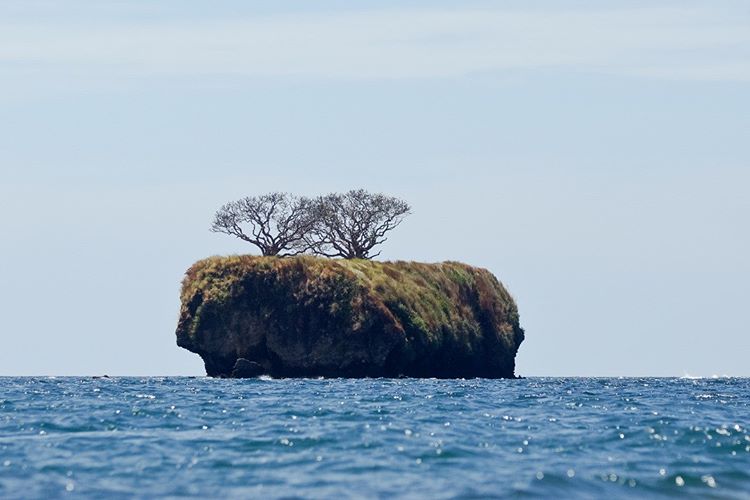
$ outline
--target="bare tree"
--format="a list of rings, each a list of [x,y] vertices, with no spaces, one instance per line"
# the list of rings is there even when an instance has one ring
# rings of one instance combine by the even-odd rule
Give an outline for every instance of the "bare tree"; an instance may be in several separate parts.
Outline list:
[[[313,216],[316,221],[312,231],[306,239],[313,252],[328,257],[371,259],[381,253],[370,254],[372,249],[386,241],[386,233],[397,227],[411,211],[410,206],[402,200],[381,194],[374,194],[361,189],[341,194],[332,194],[316,199]]]
[[[285,193],[276,192],[260,196],[247,197],[224,205],[217,211],[210,231],[233,235],[258,247],[264,256],[275,255],[283,256],[300,254],[310,249],[307,237],[315,224],[313,216],[313,203],[309,198],[298,197]]]

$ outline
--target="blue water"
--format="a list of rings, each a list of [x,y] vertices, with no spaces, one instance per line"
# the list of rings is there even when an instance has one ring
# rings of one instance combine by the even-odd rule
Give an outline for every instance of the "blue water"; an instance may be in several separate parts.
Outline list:
[[[222,380],[202,378],[0,378],[0,498],[96,497],[119,498],[168,496],[276,498],[280,497],[447,498],[529,497],[628,498],[681,496],[687,493],[704,498],[750,498],[750,379],[626,379],[536,378],[521,380],[320,379],[254,380]]]

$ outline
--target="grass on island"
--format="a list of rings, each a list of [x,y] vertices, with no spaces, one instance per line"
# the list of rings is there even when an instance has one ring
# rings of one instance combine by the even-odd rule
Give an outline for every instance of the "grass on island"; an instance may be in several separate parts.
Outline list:
[[[456,262],[429,264],[403,261],[389,262],[361,260],[328,259],[311,256],[283,257],[265,257],[245,255],[212,257],[196,262],[187,272],[182,284],[181,296],[183,307],[190,307],[198,295],[202,305],[223,303],[229,299],[248,293],[247,287],[253,286],[252,293],[263,294],[270,298],[278,296],[280,303],[289,303],[289,294],[293,292],[295,301],[308,305],[321,300],[321,307],[327,307],[331,315],[355,317],[362,306],[363,296],[367,295],[387,308],[406,330],[419,333],[423,340],[429,342],[439,332],[453,337],[476,338],[480,333],[480,326],[473,319],[479,314],[483,321],[492,322],[496,328],[509,321],[517,324],[518,315],[514,299],[489,271]],[[193,312],[195,321],[200,314],[200,306]]]

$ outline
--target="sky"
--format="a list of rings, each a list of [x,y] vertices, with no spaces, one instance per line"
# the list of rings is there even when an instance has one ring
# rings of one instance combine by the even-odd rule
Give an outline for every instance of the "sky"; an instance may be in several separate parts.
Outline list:
[[[750,221],[750,5],[745,1],[415,1],[88,1],[6,0],[0,3],[0,333],[0,375],[204,375],[201,359],[175,345],[181,279],[191,263],[206,256],[257,252],[243,241],[208,231],[215,210],[228,200],[279,190],[310,196],[359,188],[402,197],[414,210],[383,247],[379,260],[461,261],[491,270],[515,296],[526,336],[517,356],[517,373],[526,376],[749,376]]]

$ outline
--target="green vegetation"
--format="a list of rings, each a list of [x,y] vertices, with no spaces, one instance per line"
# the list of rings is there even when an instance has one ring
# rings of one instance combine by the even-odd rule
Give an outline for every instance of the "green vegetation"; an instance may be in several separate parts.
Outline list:
[[[456,262],[433,264],[400,261],[396,262],[382,262],[358,260],[343,260],[336,263],[353,272],[364,287],[375,292],[378,297],[397,317],[403,323],[409,323],[428,338],[434,337],[436,332],[451,331],[461,335],[479,335],[478,325],[467,325],[465,319],[472,314],[471,308],[479,301],[487,302],[488,308],[500,314],[491,319],[517,314],[515,303],[503,286],[487,271]]]

